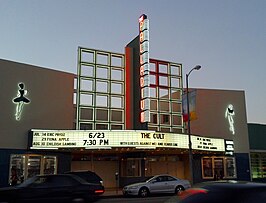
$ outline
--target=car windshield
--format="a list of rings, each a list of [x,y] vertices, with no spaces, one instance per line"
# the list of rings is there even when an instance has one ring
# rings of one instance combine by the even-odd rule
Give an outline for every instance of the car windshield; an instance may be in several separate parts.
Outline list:
[[[149,182],[153,180],[155,176],[147,178],[144,182]]]

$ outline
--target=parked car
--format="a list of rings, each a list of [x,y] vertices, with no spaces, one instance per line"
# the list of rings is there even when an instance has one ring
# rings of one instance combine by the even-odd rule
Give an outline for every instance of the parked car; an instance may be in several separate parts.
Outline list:
[[[133,184],[125,186],[123,189],[123,193],[125,196],[130,195],[137,195],[141,197],[145,197],[149,195],[150,194],[171,193],[178,193],[190,187],[191,187],[190,182],[187,180],[180,179],[169,175],[158,175],[148,179],[147,181]]]
[[[95,200],[99,195],[103,194],[104,190],[103,187],[97,184],[93,184],[89,183],[82,179],[77,176],[69,174],[60,174],[58,175],[40,175],[32,177],[25,181],[21,184],[13,187],[0,188],[0,202],[6,202],[10,203],[13,202],[20,203],[25,202],[29,203],[54,202],[87,202]]]
[[[196,185],[194,187],[182,192],[179,197],[179,203],[266,203],[266,184],[264,183],[247,182],[239,181],[214,181],[210,182],[207,182]]]
[[[98,184],[104,186],[103,183],[103,181],[101,177],[94,172],[86,170],[87,171],[74,171],[66,172],[66,174],[72,174],[76,175],[90,183]]]

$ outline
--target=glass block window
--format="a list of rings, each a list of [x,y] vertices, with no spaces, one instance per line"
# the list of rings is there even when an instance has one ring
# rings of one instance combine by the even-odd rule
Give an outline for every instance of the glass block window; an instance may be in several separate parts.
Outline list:
[[[111,72],[111,80],[115,80],[122,81],[124,80],[124,71],[121,69],[112,69]]]
[[[93,80],[91,80],[81,79],[80,88],[81,91],[92,91],[93,87]]]
[[[163,132],[183,132],[182,108],[181,109],[183,88],[182,81],[182,68],[181,64],[176,64],[174,63],[150,59],[150,111],[151,109],[150,116],[151,120],[148,124],[148,129],[154,129],[154,125],[158,125],[156,129],[158,129]]]
[[[91,108],[81,108],[80,115],[80,119],[87,120],[93,120],[93,109]]]
[[[81,76],[88,77],[94,77],[95,67],[91,65],[81,65],[81,74],[80,72]]]
[[[166,73],[167,75],[168,71],[168,65],[166,64],[159,64],[159,73]]]
[[[97,80],[96,83],[96,91],[98,92],[107,93],[108,91],[108,82],[106,81],[101,81]]]
[[[124,121],[123,120],[123,111],[116,110],[112,110],[111,113],[111,121],[120,122]]]
[[[108,69],[104,67],[97,66],[96,71],[96,78],[99,78],[108,79]]]
[[[77,109],[76,114],[76,129],[89,129],[93,130],[98,129],[104,129],[108,130],[113,129],[125,129],[124,106],[124,99],[125,95],[124,91],[125,83],[124,85],[125,73],[125,58],[124,54],[121,54],[103,51],[91,49],[81,48],[79,46],[78,53],[78,73],[76,81],[76,93],[75,97]]]
[[[96,109],[96,120],[99,121],[108,121],[108,110],[102,109]]]
[[[111,97],[111,107],[114,108],[122,108],[123,107],[123,103],[124,103],[122,98],[120,97]]]
[[[91,94],[80,94],[80,105],[88,106],[92,106],[93,103],[92,98],[93,98]]]
[[[81,62],[94,63],[95,59],[94,57],[94,53],[95,52],[91,51],[87,50],[89,51],[83,51],[81,54]]]
[[[111,58],[111,66],[123,67],[123,57],[122,57],[118,55],[112,55]]]
[[[108,63],[108,54],[104,53],[102,53],[98,52],[96,56],[96,63],[99,64],[107,65]]]
[[[96,105],[100,107],[107,107],[108,103],[108,96],[106,95],[96,95]]]
[[[111,85],[111,93],[114,94],[118,94],[122,95],[124,90],[123,89],[123,83],[116,83],[112,82]]]

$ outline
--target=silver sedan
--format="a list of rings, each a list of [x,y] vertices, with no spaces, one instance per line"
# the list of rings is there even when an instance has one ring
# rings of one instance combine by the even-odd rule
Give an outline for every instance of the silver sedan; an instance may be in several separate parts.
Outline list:
[[[126,195],[137,195],[141,197],[145,197],[149,195],[150,194],[171,193],[175,193],[177,194],[182,191],[190,187],[191,187],[190,182],[187,180],[180,179],[169,175],[158,175],[151,178],[144,182],[137,183],[125,186],[123,189],[123,194]]]

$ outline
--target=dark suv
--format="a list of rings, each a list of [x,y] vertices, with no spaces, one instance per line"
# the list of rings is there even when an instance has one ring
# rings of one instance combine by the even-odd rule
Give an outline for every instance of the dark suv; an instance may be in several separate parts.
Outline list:
[[[69,174],[73,174],[76,175],[90,183],[98,184],[103,186],[103,181],[101,177],[94,172],[90,171],[72,171],[68,172],[65,173]]]

